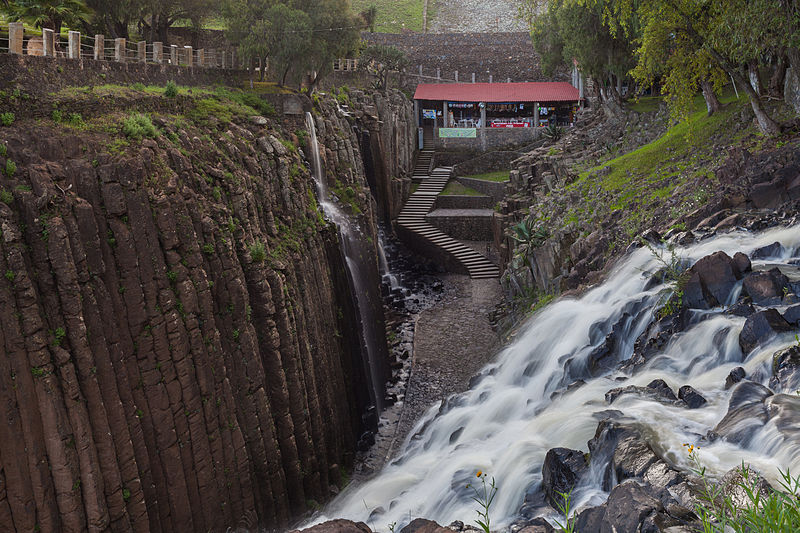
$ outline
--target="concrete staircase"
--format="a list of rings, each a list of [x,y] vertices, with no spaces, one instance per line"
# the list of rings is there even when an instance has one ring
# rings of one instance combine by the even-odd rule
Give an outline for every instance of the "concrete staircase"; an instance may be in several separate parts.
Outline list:
[[[419,153],[413,175],[416,178],[429,175],[431,171],[431,164],[434,152],[434,150],[424,148]]]
[[[425,221],[425,217],[433,206],[437,196],[442,192],[452,175],[453,167],[440,167],[433,170],[430,176],[414,174],[413,180],[420,183],[419,187],[409,198],[397,219],[399,234],[408,236],[409,240],[418,240],[421,246],[417,247],[410,243],[411,247],[434,249],[447,258],[450,266],[467,274],[474,279],[499,278],[500,269],[482,255],[447,235]]]

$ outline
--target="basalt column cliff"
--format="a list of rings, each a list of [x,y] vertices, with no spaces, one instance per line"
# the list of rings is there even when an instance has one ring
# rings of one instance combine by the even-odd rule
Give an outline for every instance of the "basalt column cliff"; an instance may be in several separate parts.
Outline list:
[[[228,527],[278,527],[330,496],[352,462],[354,446],[370,422],[357,311],[335,225],[323,219],[306,159],[302,119],[251,119],[252,110],[221,95],[181,96],[172,100],[126,91],[103,97],[81,92],[19,108],[14,126],[0,129],[0,165],[7,171],[0,181],[0,450],[0,526],[16,531],[223,531]],[[329,186],[342,192],[368,234],[375,235],[375,202],[367,188],[357,135],[332,104],[318,104],[329,128],[321,137]],[[81,124],[68,126],[34,114],[55,105],[83,113]],[[151,112],[140,131],[128,127],[131,108]],[[377,269],[374,253],[366,269]]]

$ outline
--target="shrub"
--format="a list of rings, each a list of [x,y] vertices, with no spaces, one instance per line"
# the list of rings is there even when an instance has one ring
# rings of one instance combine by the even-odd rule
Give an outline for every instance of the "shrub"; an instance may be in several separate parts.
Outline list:
[[[15,173],[17,168],[15,163],[9,159],[10,160],[6,160],[5,170],[5,174],[9,177],[12,177]]]
[[[63,115],[61,111],[57,109],[54,109],[51,114],[51,117],[54,122],[61,122],[63,118]]]
[[[205,254],[213,254],[215,250],[213,244],[211,243],[207,243],[203,245],[202,249]]]
[[[6,157],[8,152],[8,149],[6,144],[2,143],[0,143],[0,157]]]
[[[171,98],[175,98],[178,94],[178,87],[173,81],[169,81],[166,85],[164,92],[164,96]]]
[[[68,115],[67,122],[71,125],[76,126],[80,126],[84,124],[82,117],[80,113],[71,113]]]
[[[12,125],[15,119],[15,117],[14,113],[10,112],[3,112],[5,113],[0,113],[0,125],[4,126],[8,126]]]
[[[252,244],[249,248],[250,255],[253,262],[259,263],[264,261],[266,258],[266,249],[264,243],[259,241]]]
[[[13,202],[13,195],[11,192],[4,189],[0,189],[0,201],[1,201],[6,204],[9,205]]]
[[[134,113],[124,120],[122,131],[126,137],[136,140],[140,140],[146,137],[151,138],[156,138],[160,134],[148,116],[140,113]]]
[[[131,85],[131,89],[138,91],[145,91],[145,87],[143,83],[138,82]]]

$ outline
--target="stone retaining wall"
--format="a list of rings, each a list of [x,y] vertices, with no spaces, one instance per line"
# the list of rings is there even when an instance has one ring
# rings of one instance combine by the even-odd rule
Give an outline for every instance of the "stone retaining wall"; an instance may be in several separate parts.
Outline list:
[[[112,84],[129,84],[138,82],[147,85],[165,85],[169,81],[188,86],[219,85],[240,86],[247,75],[244,71],[209,68],[194,68],[161,64],[97,61],[90,59],[71,59],[59,57],[22,56],[11,54],[0,54],[0,90],[8,90],[19,89],[27,94],[40,95],[58,91],[67,87]]]
[[[494,202],[498,202],[505,198],[507,182],[499,182],[461,177],[457,177],[456,180],[463,185],[471,188],[494,199]]]
[[[456,164],[454,170],[454,175],[459,176],[465,176],[493,172],[501,170],[510,169],[512,161],[525,154],[520,151],[493,151],[481,155],[472,159]]]
[[[465,151],[484,152],[492,150],[508,150],[533,143],[541,135],[540,128],[477,128],[477,138],[440,138],[437,129],[434,139],[435,150],[452,151]]]
[[[540,58],[533,48],[529,34],[525,32],[510,32],[506,33],[470,33],[406,34],[364,33],[361,37],[370,44],[377,44],[394,46],[404,51],[409,61],[408,74],[419,74],[419,66],[422,66],[422,75],[436,77],[437,69],[441,78],[454,81],[458,71],[458,81],[470,83],[475,72],[475,82],[488,82],[490,74],[495,82],[509,80],[518,82],[531,81],[569,81],[568,72],[559,72],[552,78],[545,78],[540,67]],[[433,79],[427,82],[437,82]]]
[[[439,195],[434,205],[434,209],[492,209],[496,203],[491,196],[477,196],[455,195]]]
[[[426,221],[453,238],[462,240],[479,241],[493,241],[492,221],[493,211],[486,209],[437,209],[426,215]]]

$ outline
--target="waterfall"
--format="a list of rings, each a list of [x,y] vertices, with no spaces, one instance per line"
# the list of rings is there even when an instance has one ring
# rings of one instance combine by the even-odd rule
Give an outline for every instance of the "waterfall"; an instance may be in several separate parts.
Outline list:
[[[377,313],[382,313],[382,304],[379,298],[371,299],[370,294],[379,296],[377,287],[371,287],[367,270],[370,259],[374,256],[374,246],[370,244],[360,228],[335,202],[331,201],[325,179],[324,168],[322,164],[314,119],[310,112],[306,112],[306,125],[309,133],[312,169],[312,174],[317,190],[320,205],[326,218],[337,226],[351,290],[356,300],[360,322],[363,356],[362,358],[369,381],[370,395],[378,413],[383,409],[385,383],[388,376],[388,357],[385,353],[385,333],[382,329],[384,321],[375,319]]]
[[[480,469],[496,479],[499,489],[491,510],[494,527],[509,526],[523,503],[525,494],[540,487],[542,462],[548,449],[560,447],[586,450],[604,410],[618,409],[648,436],[652,445],[670,462],[687,472],[692,466],[682,443],[697,442],[725,415],[731,391],[723,388],[727,374],[737,366],[744,366],[748,376],[767,384],[773,352],[796,342],[793,335],[780,336],[743,360],[737,339],[745,319],[716,310],[708,311],[682,334],[674,335],[667,345],[641,369],[630,374],[617,369],[597,377],[586,377],[587,358],[593,348],[600,345],[615,323],[625,323],[615,357],[619,362],[632,356],[634,342],[650,322],[667,286],[650,287],[647,272],[656,272],[660,266],[649,250],[639,249],[621,261],[605,282],[576,299],[562,298],[530,318],[513,340],[483,371],[472,389],[431,408],[410,434],[396,459],[369,481],[348,487],[312,523],[338,517],[367,522],[373,529],[384,530],[394,522],[397,529],[420,516],[446,525],[454,520],[473,521],[476,507],[466,486]],[[713,476],[746,462],[772,477],[780,469],[800,470],[800,439],[784,439],[773,423],[756,431],[747,448],[721,440],[705,444],[698,455]],[[676,251],[692,263],[716,250],[748,252],[778,240],[794,251],[800,246],[800,226],[757,234],[732,232]],[[630,385],[642,386],[660,377],[674,389],[689,383],[709,400],[704,407],[692,410],[662,404],[637,395],[623,395],[610,406],[603,397],[609,389]],[[607,496],[598,477],[591,477],[573,492],[574,505],[601,504]],[[580,377],[586,384],[566,388]]]
[[[391,271],[387,260],[385,248],[386,246],[384,233],[382,229],[379,229],[378,236],[378,257],[380,270],[383,280],[387,281],[390,289],[396,289],[401,287],[401,286],[398,276]]]

